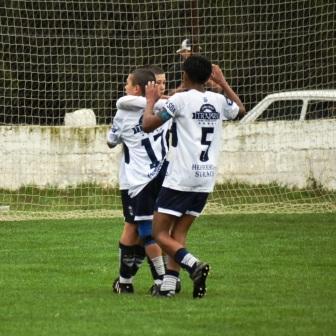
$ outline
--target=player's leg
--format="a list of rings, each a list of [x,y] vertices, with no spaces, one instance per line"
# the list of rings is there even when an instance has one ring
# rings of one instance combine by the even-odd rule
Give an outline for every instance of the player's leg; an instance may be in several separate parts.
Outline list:
[[[139,268],[143,263],[146,256],[142,241],[138,234],[138,227],[134,222],[132,223],[125,222],[123,231],[119,242],[120,252],[121,256],[125,254],[125,259],[128,259],[129,268],[127,270],[128,274],[135,276]],[[123,261],[123,258],[120,259]]]
[[[168,271],[168,275],[173,275],[177,278],[176,282],[175,291],[176,293],[180,293],[181,289],[181,285],[180,270],[181,267],[175,262],[173,258],[169,257],[167,254],[163,252],[164,256],[163,255],[164,259],[166,272],[166,275]],[[181,244],[185,245],[185,237],[181,236],[180,235],[176,227],[176,221],[170,231],[170,236],[181,243]],[[174,281],[175,283],[175,278]]]
[[[139,230],[139,234],[143,241],[145,250],[148,260],[152,277],[154,281],[154,285],[158,286],[162,283],[163,276],[165,273],[165,268],[162,255],[162,250],[153,238],[152,233],[152,220],[144,220],[142,221],[138,221]],[[151,287],[152,291],[155,288]]]
[[[125,221],[123,230],[119,242],[119,274],[118,278],[114,280],[113,287],[113,291],[117,293],[133,293],[133,276],[134,254],[134,246],[136,246],[138,242],[138,238],[137,229],[136,225],[126,222]]]
[[[175,251],[184,246],[170,235],[170,231],[171,233],[171,228],[175,226],[175,223],[177,219],[176,216],[164,213],[159,212],[155,212],[153,220],[153,235],[155,239],[165,253],[167,253],[170,257],[174,256]]]
[[[168,296],[172,296],[175,294],[177,283],[179,276],[179,266],[185,269],[189,274],[194,284],[193,295],[194,298],[202,298],[206,292],[206,280],[210,268],[208,264],[202,262],[192,254],[185,248],[185,242],[189,229],[194,221],[195,217],[190,215],[184,215],[178,219],[176,225],[179,229],[178,232],[175,232],[175,236],[168,236],[164,224],[169,216],[165,214],[155,213],[154,220],[154,236],[161,247],[176,263],[170,262],[160,289],[159,295]],[[155,224],[160,222],[160,225]]]
[[[181,223],[178,225],[176,224],[180,222],[178,218],[175,223],[175,224],[171,230],[170,234],[172,238],[179,242],[184,246],[185,246],[186,242],[187,233],[191,224],[191,222],[186,229]],[[176,281],[175,292],[179,293],[181,290],[180,269],[181,269],[180,265],[175,262],[173,258],[167,256],[166,254],[167,258],[166,266],[166,270],[168,270],[168,273],[174,274],[177,279]],[[193,219],[191,216],[190,220],[193,221]]]
[[[182,228],[181,230],[181,225],[177,225],[178,220],[180,219],[177,217],[165,214],[155,213],[155,218],[162,224],[158,227],[155,227],[155,234],[158,238],[158,243],[162,245],[164,251],[165,246],[169,251],[169,247],[176,242],[181,244],[174,248],[171,252],[172,253],[169,257],[166,272],[164,276],[163,282],[157,295],[164,296],[172,296],[179,292],[181,289],[179,273],[180,271],[180,265],[177,264],[172,257],[174,250],[185,245],[186,234],[189,228],[190,227],[186,228],[184,234]],[[177,231],[176,227],[178,226],[179,228]],[[169,252],[166,253],[169,255]]]
[[[157,186],[158,182],[157,179],[153,179],[138,195],[134,197],[134,206],[135,220],[138,226],[139,235],[143,242],[146,253],[149,263],[152,276],[154,281],[154,285],[158,286],[161,284],[165,270],[165,268],[162,256],[162,251],[158,244],[154,241],[152,234],[152,221],[156,198],[157,192]]]
[[[146,257],[146,255],[145,248],[144,248],[142,240],[139,238],[139,242],[134,246],[134,257],[133,272],[133,276],[135,276],[137,272],[143,263]]]
[[[133,282],[133,277],[144,260],[145,256],[145,252],[138,235],[137,227],[134,221],[132,202],[128,195],[127,190],[122,190],[121,195],[125,220],[124,227],[119,242],[119,276],[115,280],[113,284],[113,291],[117,293],[133,293],[134,290],[132,282]]]
[[[181,267],[170,257],[166,254],[165,253],[166,258],[167,262],[166,260],[165,266],[166,272],[164,277],[163,282],[165,282],[165,276],[167,275],[171,275],[175,277],[173,280],[172,284],[171,282],[171,287],[174,287],[173,289],[175,292],[177,294],[181,292],[182,288],[181,280],[180,275],[180,271]],[[175,279],[176,277],[176,281]]]
[[[187,235],[188,231],[196,217],[191,215],[183,215],[178,221],[176,227],[179,228],[179,231],[175,237],[179,240],[184,247],[182,247],[175,252],[174,257],[175,262],[183,268],[188,272],[194,284],[193,293],[193,298],[200,298],[204,296],[206,292],[206,279],[208,275],[210,268],[208,264],[202,262],[185,248],[185,242]]]
[[[188,232],[194,220],[202,211],[206,202],[208,194],[204,193],[182,192],[166,188],[162,188],[157,203],[158,211],[154,213],[153,228],[154,237],[161,247],[176,263],[187,271],[194,283],[193,297],[203,297],[206,291],[206,280],[209,269],[209,265],[201,262],[185,248],[185,243]],[[176,221],[173,227],[173,231],[171,236],[167,230],[173,216],[177,217]],[[162,289],[166,288],[166,281],[163,282]],[[174,269],[174,264],[171,265]],[[178,268],[175,268],[175,273]],[[166,275],[169,275],[168,270]]]
[[[190,203],[194,201],[194,193],[177,191],[175,190],[163,187],[160,191],[157,201],[156,210],[154,214],[153,225],[153,235],[161,247],[170,257],[174,257],[176,251],[184,246],[188,231],[197,213],[186,210],[191,207]],[[182,216],[184,220],[180,220]]]

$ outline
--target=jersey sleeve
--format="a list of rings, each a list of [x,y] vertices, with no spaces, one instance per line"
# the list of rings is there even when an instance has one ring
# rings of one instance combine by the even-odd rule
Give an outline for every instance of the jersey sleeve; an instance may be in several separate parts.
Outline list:
[[[116,105],[118,109],[137,112],[140,109],[144,109],[146,105],[146,98],[142,96],[139,96],[127,95],[118,99]]]
[[[165,104],[167,101],[167,99],[160,99],[155,103],[154,108],[154,112],[160,111],[165,105]]]
[[[126,95],[126,96],[119,98],[116,104],[117,108],[120,109],[130,111],[139,111],[140,109],[144,109],[146,106],[146,98],[142,96],[136,96]],[[161,110],[167,100],[165,99],[160,99],[155,103],[154,107],[154,111],[158,111]]]
[[[122,130],[122,124],[123,126],[122,120],[122,116],[120,112],[121,111],[117,111],[116,115],[113,120],[113,123],[107,135],[107,143],[110,148],[113,148],[122,142],[121,136]]]
[[[223,104],[223,120],[231,120],[235,119],[238,115],[239,111],[239,108],[237,104],[236,103],[225,96],[223,96],[224,101]]]
[[[163,107],[164,110],[172,117],[176,117],[181,107],[181,103],[179,97],[179,93],[175,94],[166,101]]]

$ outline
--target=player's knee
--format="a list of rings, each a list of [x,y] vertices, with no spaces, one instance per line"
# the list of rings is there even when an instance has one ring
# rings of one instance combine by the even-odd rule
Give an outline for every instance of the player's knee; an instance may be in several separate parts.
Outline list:
[[[139,238],[137,228],[137,226],[133,224],[127,223],[125,223],[124,226],[123,232],[122,232],[120,240],[122,242],[126,245],[134,245],[138,243],[139,242]]]
[[[161,231],[158,232],[154,231],[153,234],[153,238],[159,245],[163,243],[165,239],[165,236],[163,232]]]
[[[152,235],[152,221],[148,220],[144,221],[139,221],[138,225],[138,229],[139,235],[143,242],[145,246],[155,243],[155,242]]]
[[[147,245],[155,244],[156,242],[152,236],[150,236],[152,235],[148,236],[143,237],[143,240],[142,238],[144,246],[149,246]]]

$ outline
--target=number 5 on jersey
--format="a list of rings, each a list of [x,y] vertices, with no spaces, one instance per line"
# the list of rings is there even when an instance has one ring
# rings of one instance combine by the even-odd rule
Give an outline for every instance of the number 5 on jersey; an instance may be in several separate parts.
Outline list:
[[[207,146],[205,150],[202,151],[200,157],[200,161],[205,162],[209,160],[209,158],[208,154],[212,139],[210,140],[207,138],[214,133],[214,128],[212,127],[202,127],[202,131],[201,144],[205,146]]]

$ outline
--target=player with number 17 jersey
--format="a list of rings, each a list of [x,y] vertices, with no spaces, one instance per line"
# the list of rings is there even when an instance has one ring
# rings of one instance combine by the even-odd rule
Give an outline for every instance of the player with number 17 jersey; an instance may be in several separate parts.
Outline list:
[[[142,125],[143,112],[145,103],[145,98],[140,96],[131,96],[127,95],[119,99],[117,103],[118,110],[113,120],[113,127],[108,136],[110,143],[123,143],[124,149],[123,177],[128,182],[128,192],[131,197],[136,197],[147,184],[157,176],[161,169],[168,150],[167,139],[167,134],[170,123],[166,123],[157,129],[150,133],[143,132]],[[159,100],[156,105],[158,109],[163,106],[165,100]],[[130,113],[129,106],[139,107]]]
[[[181,191],[200,192],[210,193],[214,189],[220,143],[221,131],[217,130],[222,128],[222,120],[229,120],[234,119],[238,116],[239,109],[238,105],[228,99],[223,95],[208,91],[202,92],[192,89],[191,90],[173,95],[165,104],[164,108],[174,119],[172,130],[172,146],[171,150],[173,159],[170,163],[168,167],[167,175],[163,183],[163,187]]]

